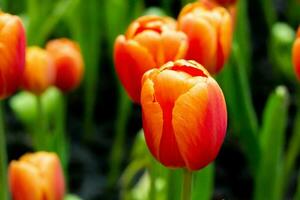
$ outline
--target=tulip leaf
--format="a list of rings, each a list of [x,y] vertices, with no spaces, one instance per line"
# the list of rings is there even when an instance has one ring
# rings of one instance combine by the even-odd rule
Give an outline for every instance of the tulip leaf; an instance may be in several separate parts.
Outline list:
[[[198,199],[204,200],[208,200],[212,199],[212,197],[214,189],[214,168],[215,170],[214,164],[211,164],[206,167],[196,172],[194,172],[193,179],[192,199],[193,200],[200,200]]]
[[[227,65],[224,69],[221,74],[218,75],[217,79],[224,93],[227,105],[228,112],[231,124],[229,125],[233,127],[233,132],[238,139],[240,140],[241,146],[245,152],[251,170],[254,175],[258,166],[260,154],[260,149],[257,136],[258,130],[258,126],[257,119],[251,96],[249,83],[246,71],[243,57],[240,50],[244,48],[241,44],[234,42],[233,45],[232,54]]]
[[[273,25],[277,20],[277,15],[275,7],[274,2],[273,0],[263,0],[261,3],[262,8],[265,18],[266,22],[268,26],[268,27],[270,31]]]
[[[243,68],[246,68],[246,75],[249,76],[251,71],[251,53],[252,46],[251,37],[250,32],[251,34],[250,28],[250,24],[248,14],[248,2],[250,1],[244,0],[239,0],[237,4],[237,11],[236,22],[234,30],[234,40],[239,44],[241,48],[239,49],[240,53],[240,59],[243,59],[243,64],[244,62]]]
[[[294,196],[293,200],[299,200],[300,198],[300,170],[298,173],[297,187],[296,192]]]
[[[283,156],[284,144],[285,135],[284,135],[287,123],[288,115],[289,95],[287,90],[284,86],[279,86],[269,97],[263,113],[263,117],[262,126],[260,132],[261,158],[259,166],[257,173],[255,177],[255,186],[254,199],[258,200],[271,199],[277,199],[275,190],[276,186],[277,177],[279,173],[282,169],[282,160]]]

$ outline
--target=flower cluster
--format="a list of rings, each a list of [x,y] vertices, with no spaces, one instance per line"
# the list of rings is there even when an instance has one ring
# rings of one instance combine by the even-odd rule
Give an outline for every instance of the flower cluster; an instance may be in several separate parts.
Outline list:
[[[204,1],[188,4],[182,9],[177,20],[171,18],[151,15],[138,18],[130,24],[125,34],[117,37],[114,50],[114,59],[116,72],[127,93],[134,102],[141,104],[143,115],[143,126],[147,144],[153,156],[164,165],[168,167],[183,167],[193,171],[203,168],[215,159],[224,140],[227,124],[227,117],[226,104],[222,91],[210,74],[216,74],[221,71],[229,56],[232,40],[233,19],[227,9],[223,7],[235,4],[235,2],[220,2]]]

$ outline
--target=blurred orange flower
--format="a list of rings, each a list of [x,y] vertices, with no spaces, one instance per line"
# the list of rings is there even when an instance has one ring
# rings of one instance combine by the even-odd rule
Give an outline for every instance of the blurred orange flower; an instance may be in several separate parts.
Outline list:
[[[25,50],[26,42],[24,29],[20,19],[16,16],[4,13],[0,11],[0,99],[4,99],[13,93],[19,86],[22,74],[24,69],[25,57]]]
[[[140,101],[141,79],[144,73],[145,72],[150,69],[159,67],[168,61],[176,60],[184,57],[187,47],[187,39],[184,33],[176,30],[176,21],[169,17],[149,16],[144,16],[139,18],[130,24],[125,35],[118,36],[115,42],[114,53],[114,59],[116,72],[120,79],[128,94],[134,102],[138,103]]]
[[[296,73],[297,78],[300,80],[300,28],[299,26],[297,34],[296,39],[293,46],[292,55],[293,59],[294,69]]]
[[[164,165],[168,167],[185,167],[191,170],[197,170],[203,168],[215,159],[223,142],[226,133],[227,121],[227,113],[225,100],[222,91],[217,83],[203,67],[194,61],[179,60],[174,62],[170,62],[164,65],[159,69],[152,69],[144,74],[142,84],[141,101],[143,117],[143,125],[146,141],[149,148],[154,157]]]
[[[79,45],[77,43],[66,38],[62,38],[60,39],[56,39],[48,42],[45,49],[49,52],[53,59],[56,70],[56,74],[55,85],[64,92],[69,92],[73,90],[78,87],[83,77],[84,71],[84,64],[82,55],[80,49]]]
[[[39,152],[35,153],[29,153],[24,155],[17,161],[12,161],[9,166],[9,175],[10,189],[14,200],[62,200],[64,196],[65,191],[65,187],[63,173],[59,159],[56,154],[52,153],[44,152]]]
[[[225,8],[217,6],[210,6],[204,3],[198,2],[186,5],[182,10],[179,16],[178,21],[179,30],[185,32],[189,40],[189,45],[186,56],[185,58],[197,61],[205,67],[211,74],[215,74],[219,72],[223,67],[228,58],[231,49],[232,37],[232,20],[229,13]]]
[[[33,47],[28,47],[26,50],[26,60],[25,71],[23,75],[22,84],[23,88],[37,95],[41,94],[54,83],[55,77],[55,70],[52,58],[50,56],[47,51],[43,49],[36,46],[31,46]]]

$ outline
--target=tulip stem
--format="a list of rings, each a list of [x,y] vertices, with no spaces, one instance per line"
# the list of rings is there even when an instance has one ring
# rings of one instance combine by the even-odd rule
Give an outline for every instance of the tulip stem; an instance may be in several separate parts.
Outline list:
[[[118,113],[116,121],[116,133],[113,144],[110,157],[110,170],[108,178],[108,187],[113,187],[117,179],[120,174],[121,166],[123,160],[124,150],[124,143],[126,130],[127,122],[130,113],[131,107],[131,103],[124,89],[119,86],[119,94],[120,96],[118,104],[118,109],[117,111]]]
[[[0,200],[8,200],[8,194],[7,175],[7,158],[6,145],[6,141],[4,125],[4,116],[3,110],[2,103],[0,100],[0,183],[1,189],[0,196]]]
[[[193,177],[192,171],[190,171],[186,169],[184,171],[183,178],[182,195],[182,196],[181,200],[191,200],[192,188],[192,175]]]
[[[34,144],[35,150],[47,150],[46,142],[49,142],[47,135],[47,133],[45,133],[44,118],[42,102],[42,99],[40,95],[38,96],[36,96],[37,104],[37,124],[36,129],[34,135]]]

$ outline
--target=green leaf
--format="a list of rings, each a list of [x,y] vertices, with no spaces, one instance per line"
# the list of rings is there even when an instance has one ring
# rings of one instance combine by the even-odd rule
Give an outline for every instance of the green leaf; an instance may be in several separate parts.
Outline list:
[[[192,193],[192,200],[208,200],[212,199],[212,197],[214,189],[214,171],[215,169],[214,164],[211,164],[206,167],[194,173]]]
[[[246,72],[245,65],[245,61],[241,51],[244,47],[239,43],[233,42],[233,51],[228,63],[224,68],[222,72],[218,75],[217,79],[224,93],[227,105],[228,112],[230,120],[230,126],[232,126],[235,136],[239,139],[241,146],[245,152],[250,168],[253,174],[255,174],[258,167],[259,160],[260,154],[260,149],[257,136],[258,132],[258,126],[257,119],[251,96],[249,82]]]
[[[283,153],[284,147],[285,131],[287,123],[288,115],[289,95],[287,89],[283,86],[279,86],[270,96],[264,109],[262,127],[260,133],[261,157],[260,163],[255,179],[255,191],[254,196],[256,200],[273,199],[277,199],[275,190],[276,186],[276,178],[281,170],[282,164]]]

